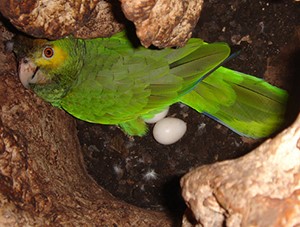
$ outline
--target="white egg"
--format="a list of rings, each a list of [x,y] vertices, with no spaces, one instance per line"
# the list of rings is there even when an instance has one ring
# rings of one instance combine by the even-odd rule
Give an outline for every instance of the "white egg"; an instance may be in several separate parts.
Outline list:
[[[153,118],[143,120],[147,123],[152,124],[157,122],[162,119],[168,114],[169,108],[168,106],[166,109],[161,112],[156,114]]]
[[[153,129],[153,135],[155,139],[157,142],[165,145],[169,145],[174,143],[181,139],[182,137],[185,133],[187,129],[187,126],[185,122],[180,119],[176,118],[168,117],[161,120],[156,123]]]

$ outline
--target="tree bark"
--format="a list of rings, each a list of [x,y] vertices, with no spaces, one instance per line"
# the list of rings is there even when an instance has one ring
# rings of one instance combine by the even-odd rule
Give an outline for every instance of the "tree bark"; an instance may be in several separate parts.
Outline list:
[[[54,1],[40,0],[32,0],[28,1],[10,0],[10,1],[0,1],[0,11],[15,27],[24,32],[35,37],[53,39],[58,39],[70,35],[79,38],[107,37],[121,30],[128,21],[126,22],[125,16],[135,24],[137,34],[142,44],[147,47],[153,44],[158,47],[183,46],[191,36],[194,28],[199,18],[203,3],[203,0],[160,0],[156,1],[152,0],[131,0],[113,1],[98,0],[90,1],[52,0]]]
[[[183,46],[191,36],[194,28],[199,19],[203,4],[203,0],[156,0],[158,1],[150,0],[121,0],[123,12],[124,12],[125,16],[135,24],[137,34],[143,45],[147,47],[153,45],[161,48],[173,46]]]
[[[285,130],[273,139],[268,140],[256,149],[247,155],[235,160],[226,161],[197,168],[185,175],[181,180],[182,194],[193,215],[188,212],[183,221],[183,226],[191,226],[191,216],[196,220],[196,226],[210,226],[221,227],[225,225],[229,227],[248,226],[296,226],[300,224],[300,218],[299,214],[300,204],[300,138],[300,114],[297,120],[292,126]]]
[[[39,38],[58,39],[70,35],[81,38],[107,37],[122,29],[123,25],[115,19],[114,13],[112,9],[112,5],[106,1],[102,0],[85,1],[81,0],[74,1],[68,0],[55,0],[51,1],[43,0],[29,0],[27,1],[12,0],[8,1],[0,1],[0,11],[17,29],[30,35]]]

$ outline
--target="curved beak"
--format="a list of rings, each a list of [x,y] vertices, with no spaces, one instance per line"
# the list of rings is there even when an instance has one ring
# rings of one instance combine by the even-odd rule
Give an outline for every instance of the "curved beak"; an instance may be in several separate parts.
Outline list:
[[[24,87],[29,89],[30,88],[30,84],[45,84],[49,82],[50,80],[48,76],[42,72],[38,66],[36,66],[34,62],[28,58],[24,57],[26,58],[22,58],[19,63],[19,76],[20,80]]]
[[[38,82],[37,81],[37,74],[39,70],[39,69],[30,59],[25,57],[26,58],[22,58],[19,63],[19,77],[21,82],[25,88],[30,88],[29,84]]]

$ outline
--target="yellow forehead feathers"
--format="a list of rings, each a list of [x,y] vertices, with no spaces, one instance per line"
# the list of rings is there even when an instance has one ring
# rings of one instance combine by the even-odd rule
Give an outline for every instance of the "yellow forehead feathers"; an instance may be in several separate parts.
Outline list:
[[[40,55],[36,57],[35,62],[37,66],[41,67],[50,68],[54,68],[58,67],[63,64],[67,57],[68,57],[68,53],[64,51],[61,47],[57,46],[44,46],[41,53],[38,54]]]

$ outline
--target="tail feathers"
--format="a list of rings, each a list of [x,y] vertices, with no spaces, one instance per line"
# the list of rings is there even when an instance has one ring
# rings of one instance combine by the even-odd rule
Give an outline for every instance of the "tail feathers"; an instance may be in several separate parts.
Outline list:
[[[196,87],[193,91],[183,96],[180,101],[216,120],[241,135],[254,138],[259,138],[266,137],[273,133],[281,127],[284,121],[285,110],[288,96],[286,91],[271,85],[265,81],[261,79],[222,67],[220,67],[200,83]]]

